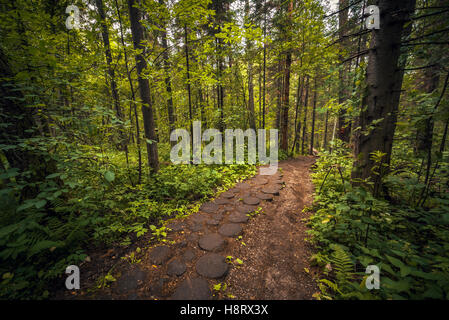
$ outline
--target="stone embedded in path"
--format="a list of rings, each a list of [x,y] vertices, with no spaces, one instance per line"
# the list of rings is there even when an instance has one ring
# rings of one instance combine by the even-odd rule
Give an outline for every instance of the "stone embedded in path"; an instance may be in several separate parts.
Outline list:
[[[214,201],[215,204],[220,205],[228,204],[231,202],[228,199],[220,198],[216,199]]]
[[[259,193],[256,193],[256,197],[262,200],[270,201],[273,200],[273,195],[271,194],[261,192],[257,192]]]
[[[245,205],[240,205],[236,207],[237,211],[243,214],[247,214],[252,212],[256,210],[257,210],[257,206]]]
[[[149,255],[149,259],[151,263],[156,265],[160,265],[164,263],[171,257],[172,253],[171,249],[167,246],[159,246],[157,247],[156,247],[151,251]]]
[[[211,219],[209,219],[206,223],[209,225],[215,226],[219,224],[220,222],[219,220]]]
[[[220,196],[226,199],[230,199],[234,197],[234,194],[232,192],[228,191],[224,192],[220,195]]]
[[[217,221],[221,221],[223,218],[223,214],[219,213],[212,215],[212,219]]]
[[[258,177],[254,179],[253,182],[257,185],[264,185],[268,183],[268,180],[266,178]]]
[[[208,283],[205,279],[197,278],[192,279],[188,278],[182,282],[177,288],[171,298],[173,300],[212,300],[212,293],[209,287]]]
[[[167,269],[167,274],[170,275],[174,275],[179,276],[183,274],[186,270],[186,266],[183,262],[178,259],[174,259],[168,264]]]
[[[192,261],[195,257],[194,251],[192,249],[188,249],[184,252],[183,257],[184,261],[188,262]]]
[[[228,237],[234,237],[240,235],[242,232],[242,228],[240,224],[234,223],[229,223],[221,226],[218,231],[221,234]]]
[[[269,186],[262,188],[261,192],[262,191],[264,193],[270,194],[277,195],[279,194],[280,188],[279,186]]]
[[[203,229],[203,225],[200,223],[194,223],[190,225],[189,228],[192,232],[196,232],[201,230]]]
[[[167,223],[167,227],[173,231],[178,232],[178,231],[182,231],[184,229],[185,225],[184,223],[180,222],[172,222],[168,224]]]
[[[211,233],[213,234],[208,234],[201,237],[198,242],[200,248],[207,251],[219,251],[223,249],[226,243],[222,236],[216,233]]]
[[[164,278],[159,278],[149,285],[149,291],[152,296],[157,296],[164,297],[168,295],[164,292],[164,287],[165,283],[169,282],[170,279],[166,277],[162,277]]]
[[[255,197],[249,196],[245,196],[247,197],[243,197],[243,203],[247,204],[248,205],[258,205],[260,203],[260,199],[259,199]]]
[[[242,190],[250,189],[251,187],[248,183],[244,182],[239,182],[241,183],[237,183],[235,187],[236,188]]]
[[[120,277],[117,281],[117,290],[121,293],[129,293],[129,291],[137,290],[140,284],[144,281],[146,277],[146,273],[143,271],[139,269],[134,269],[136,270],[131,270],[126,273]]]
[[[193,242],[197,241],[199,236],[196,234],[191,234],[187,236],[187,240]]]
[[[246,214],[238,212],[232,212],[234,213],[230,214],[228,219],[230,222],[239,223],[247,222],[249,218]]]
[[[196,266],[196,271],[202,276],[212,279],[216,279],[224,277],[228,273],[229,266],[226,262],[225,258],[222,256],[214,253],[210,253],[203,256],[197,261]]]
[[[239,193],[240,191],[240,189],[235,187],[230,189],[227,191],[234,193]]]
[[[211,202],[207,202],[209,203],[203,203],[205,204],[201,205],[200,210],[207,213],[214,213],[219,209],[218,205]]]

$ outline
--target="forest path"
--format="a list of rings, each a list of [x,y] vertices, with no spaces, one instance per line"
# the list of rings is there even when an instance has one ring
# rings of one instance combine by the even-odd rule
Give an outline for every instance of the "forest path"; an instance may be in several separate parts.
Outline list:
[[[96,293],[93,298],[108,299],[179,299],[187,300],[204,299],[312,299],[312,294],[318,291],[314,278],[304,268],[310,269],[309,258],[313,249],[303,240],[306,236],[306,227],[303,219],[308,215],[301,210],[312,203],[313,186],[308,173],[316,158],[304,156],[294,159],[279,162],[280,171],[271,176],[256,176],[238,184],[233,188],[220,194],[216,199],[203,204],[198,212],[183,219],[172,220],[166,225],[172,229],[167,236],[167,244],[160,244],[148,250],[140,263],[122,263],[119,279],[110,286]],[[222,289],[226,283],[226,289],[218,291],[213,288],[219,283]],[[259,207],[263,208],[259,214],[250,214]]]

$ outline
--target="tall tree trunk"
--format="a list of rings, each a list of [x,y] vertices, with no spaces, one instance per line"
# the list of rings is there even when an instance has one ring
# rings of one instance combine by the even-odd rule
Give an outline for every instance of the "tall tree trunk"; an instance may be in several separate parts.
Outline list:
[[[112,56],[110,47],[109,32],[108,27],[106,21],[106,13],[105,15],[103,0],[96,0],[96,5],[100,18],[101,27],[107,65],[107,73],[109,78],[112,96],[114,102],[114,106],[117,118],[122,121],[124,120],[119,98],[114,69],[112,65]],[[127,141],[126,134],[122,125],[119,125],[119,139],[120,137],[119,149],[126,151],[127,156]]]
[[[340,46],[340,50],[343,51],[347,48],[349,44],[345,36],[348,32],[348,13],[349,9],[342,10],[343,8],[347,8],[350,0],[339,0],[339,10],[341,10],[339,13],[339,28]],[[348,97],[348,89],[347,91],[348,81],[347,81],[349,69],[347,65],[344,64],[340,66],[339,73],[339,103],[341,104],[345,102]],[[344,109],[340,109],[338,116],[338,138],[345,142],[349,142],[350,136],[350,123],[346,125],[346,112]],[[340,61],[344,60],[344,56],[341,52],[340,57]]]
[[[307,76],[306,85],[305,97],[304,106],[304,110],[303,127],[302,136],[301,149],[301,153],[304,154],[305,144],[305,139],[307,127],[307,109],[308,105],[309,85],[309,76]]]
[[[167,100],[167,110],[169,125],[169,131],[168,136],[169,138],[171,133],[175,128],[175,122],[173,102],[173,96],[172,92],[170,72],[169,53],[169,49],[167,39],[166,23],[164,21],[162,24],[161,38],[161,42],[163,51],[162,57],[163,55],[163,61],[165,76],[165,84],[167,95],[168,95]],[[159,0],[159,4],[164,5],[164,0]],[[176,141],[171,141],[172,145],[176,144]]]
[[[131,120],[131,110],[133,110],[135,118],[136,140],[138,156],[138,184],[141,184],[142,168],[142,159],[140,143],[140,131],[138,115],[137,110],[137,105],[134,91],[134,87],[133,82],[131,76],[131,72],[129,68],[128,57],[126,46],[123,33],[123,27],[119,5],[117,0],[115,2],[119,24],[120,32],[120,37],[124,53],[125,64],[127,75],[128,80],[130,87],[131,96],[130,109],[130,122]]]
[[[155,172],[159,171],[159,166],[157,142],[155,131],[155,124],[153,110],[151,100],[151,94],[148,79],[142,77],[142,75],[147,66],[146,60],[145,60],[143,55],[144,47],[141,43],[143,39],[143,29],[140,21],[141,17],[140,10],[134,6],[138,3],[134,0],[128,0],[128,6],[131,25],[131,29],[134,47],[139,53],[135,55],[139,87],[139,91],[142,102],[142,112],[144,124],[144,130],[146,139],[148,164],[151,169]]]
[[[292,61],[292,54],[290,48],[288,48],[286,54],[285,60],[284,75],[283,83],[282,108],[282,122],[281,141],[280,146],[283,151],[288,152],[288,130],[289,108],[290,82],[290,69]],[[291,30],[291,24],[293,6],[293,2],[294,1],[290,0],[288,4],[287,13],[287,22],[285,28],[286,36],[285,34],[287,43],[291,43],[291,38],[289,34]]]
[[[367,69],[367,92],[365,98],[365,108],[361,111],[360,122],[361,130],[368,132],[363,135],[358,135],[354,142],[354,151],[355,159],[352,176],[353,178],[362,179],[370,178],[375,183],[373,192],[377,195],[380,185],[380,178],[372,170],[375,164],[370,155],[377,150],[387,154],[382,162],[388,165],[390,161],[394,135],[396,126],[397,115],[406,57],[399,63],[401,54],[400,45],[402,36],[407,36],[411,29],[411,24],[404,30],[404,24],[409,18],[415,7],[415,0],[401,0],[395,1],[379,0],[379,8],[381,15],[380,29],[372,31],[372,40]]]
[[[247,57],[248,79],[248,107],[250,115],[249,116],[249,120],[250,128],[256,129],[255,105],[254,100],[254,96],[253,73],[252,50],[252,41],[246,37],[246,53]],[[245,23],[249,23],[250,5],[249,0],[245,0]]]
[[[314,82],[314,92],[313,101],[312,122],[311,135],[311,139],[309,153],[311,156],[313,153],[314,144],[315,126],[316,109],[317,97],[317,80],[315,77]]]
[[[185,49],[186,67],[186,76],[187,80],[186,81],[187,85],[188,97],[189,119],[190,127],[191,145],[193,146],[193,119],[192,108],[191,95],[190,74],[189,56],[188,43],[188,33],[187,26],[185,23],[184,28]]]

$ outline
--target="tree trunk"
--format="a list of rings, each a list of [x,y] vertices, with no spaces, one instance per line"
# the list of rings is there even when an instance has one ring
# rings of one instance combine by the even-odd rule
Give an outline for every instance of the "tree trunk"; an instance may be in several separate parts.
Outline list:
[[[105,15],[103,0],[96,0],[96,5],[100,18],[101,27],[107,65],[107,72],[110,83],[112,96],[114,103],[115,110],[117,118],[122,121],[124,120],[123,114],[121,108],[115,76],[115,73],[112,64],[112,56],[110,46],[109,36],[109,32],[108,27],[106,21],[106,13]],[[119,149],[127,151],[127,139],[122,124],[119,127],[119,136],[120,140],[119,145]]]
[[[379,7],[381,14],[381,20],[380,29],[372,31],[372,47],[369,53],[367,72],[367,92],[364,98],[366,107],[362,111],[360,117],[361,130],[368,133],[357,136],[354,141],[354,149],[355,161],[353,167],[352,178],[363,179],[369,178],[375,182],[374,193],[376,194],[380,186],[380,178],[372,170],[375,164],[370,155],[377,150],[387,154],[382,162],[388,165],[390,161],[394,135],[395,131],[397,115],[406,57],[399,63],[401,53],[400,48],[401,37],[411,31],[411,23],[404,33],[404,26],[415,6],[415,0],[403,0],[397,1],[379,0]]]
[[[339,24],[340,50],[343,51],[349,46],[348,42],[345,38],[348,28],[348,9],[342,10],[341,9],[348,7],[349,0],[339,0],[339,8],[341,10],[339,13]],[[347,89],[348,81],[347,81],[349,69],[346,64],[340,65],[339,74],[339,103],[341,104],[345,102],[348,97],[348,93]],[[345,142],[349,142],[350,136],[350,124],[346,125],[346,112],[344,109],[340,109],[338,116],[338,138]],[[341,52],[340,57],[340,61],[344,60],[344,56]]]
[[[301,153],[304,154],[305,144],[305,140],[307,125],[307,109],[308,105],[309,85],[309,76],[307,76],[306,85],[305,97],[304,106],[304,110],[303,127],[302,138],[301,149]]]
[[[131,29],[134,47],[139,53],[135,55],[139,87],[139,91],[142,102],[142,112],[144,124],[144,130],[146,139],[148,164],[151,169],[156,173],[159,169],[158,151],[155,130],[155,124],[150,91],[149,83],[148,79],[142,77],[142,73],[146,69],[147,65],[143,55],[144,46],[140,43],[143,39],[143,29],[140,21],[141,15],[139,9],[135,7],[137,1],[133,0],[128,0],[128,6],[131,25]]]
[[[309,153],[311,156],[313,153],[314,143],[315,125],[316,108],[317,96],[317,81],[315,77],[314,82],[314,96],[313,98],[314,100],[313,104],[312,119],[311,139]]]

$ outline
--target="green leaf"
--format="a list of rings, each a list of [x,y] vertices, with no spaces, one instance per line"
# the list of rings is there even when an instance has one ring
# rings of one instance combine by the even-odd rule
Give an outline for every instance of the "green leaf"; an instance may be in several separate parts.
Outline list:
[[[105,179],[109,182],[115,181],[114,180],[115,178],[115,174],[111,171],[106,171],[104,175]]]

